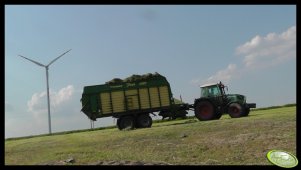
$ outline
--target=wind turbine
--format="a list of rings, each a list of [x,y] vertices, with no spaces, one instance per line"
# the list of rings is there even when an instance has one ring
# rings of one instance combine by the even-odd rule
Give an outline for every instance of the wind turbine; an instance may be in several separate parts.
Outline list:
[[[46,75],[47,89],[48,109],[48,120],[49,130],[49,134],[51,134],[51,124],[50,109],[50,102],[49,91],[49,87],[48,74],[49,66],[61,57],[70,51],[72,49],[70,49],[53,60],[47,65],[44,65],[38,62],[31,59],[25,57],[21,55],[19,55],[19,56],[28,60],[38,65],[38,66],[45,67],[46,71]]]

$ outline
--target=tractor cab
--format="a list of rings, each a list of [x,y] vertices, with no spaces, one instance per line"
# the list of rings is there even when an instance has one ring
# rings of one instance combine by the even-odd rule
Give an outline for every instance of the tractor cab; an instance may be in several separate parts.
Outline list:
[[[224,89],[225,87],[228,88],[225,86],[220,82],[221,83],[207,84],[200,86],[201,88],[201,97],[210,97],[225,96],[225,91]]]

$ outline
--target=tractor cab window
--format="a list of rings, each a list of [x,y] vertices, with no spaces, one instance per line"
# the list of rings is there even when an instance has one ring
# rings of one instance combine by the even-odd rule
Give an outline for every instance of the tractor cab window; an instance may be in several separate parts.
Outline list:
[[[218,87],[219,86],[211,86],[213,87],[209,88],[209,94],[212,96],[216,96],[220,95],[220,91]]]
[[[201,92],[201,96],[204,97],[217,96],[221,94],[219,89],[218,86],[209,86],[207,87],[202,87]]]
[[[205,87],[201,88],[201,96],[203,97],[207,97],[209,92],[208,91],[208,87]]]

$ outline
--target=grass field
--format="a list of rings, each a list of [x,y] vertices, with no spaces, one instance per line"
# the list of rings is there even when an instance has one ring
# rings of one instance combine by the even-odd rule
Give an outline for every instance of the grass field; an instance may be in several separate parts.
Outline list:
[[[277,108],[262,110],[253,110],[248,117],[232,119],[227,115],[223,115],[220,120],[204,121],[199,121],[195,118],[180,120],[162,122],[153,124],[152,128],[140,129],[128,131],[120,131],[116,128],[98,130],[48,136],[43,136],[5,141],[5,165],[28,165],[57,164],[57,162],[71,158],[75,161],[72,165],[92,165],[99,161],[135,161],[170,164],[175,165],[271,165],[266,158],[267,151],[274,149],[281,149],[292,153],[296,156],[296,106],[291,106],[287,107]]]

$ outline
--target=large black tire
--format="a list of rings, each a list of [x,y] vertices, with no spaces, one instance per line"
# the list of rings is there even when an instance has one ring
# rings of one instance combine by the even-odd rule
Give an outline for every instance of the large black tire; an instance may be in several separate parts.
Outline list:
[[[243,116],[247,117],[249,115],[250,109],[251,108],[245,108],[245,112]]]
[[[236,118],[243,117],[245,114],[245,109],[241,104],[237,103],[233,103],[229,105],[228,110],[228,114],[229,114],[231,118]]]
[[[137,119],[136,124],[137,122],[137,128],[147,128],[152,126],[152,118],[148,115],[150,114],[142,114],[138,116]]]
[[[117,122],[117,126],[119,130],[129,129],[133,129],[134,127],[134,118],[131,116],[126,116],[118,118]]]
[[[200,121],[213,120],[215,117],[215,108],[213,104],[211,102],[207,101],[200,101],[196,104],[195,109],[195,115]]]

